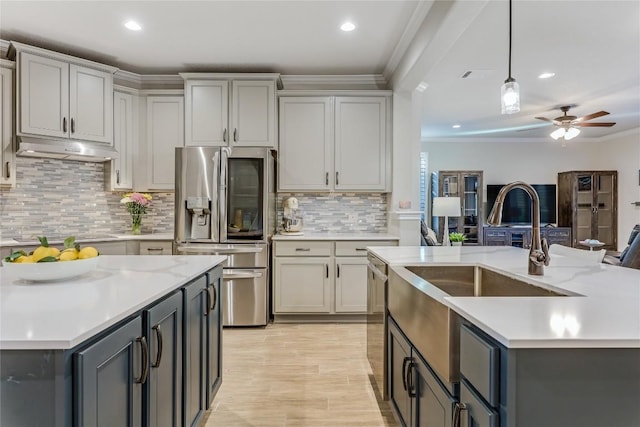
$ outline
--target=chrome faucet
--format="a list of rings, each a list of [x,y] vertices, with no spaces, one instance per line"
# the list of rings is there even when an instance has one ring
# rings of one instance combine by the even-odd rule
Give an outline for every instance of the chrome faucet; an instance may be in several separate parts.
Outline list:
[[[502,218],[502,212],[504,200],[508,192],[515,188],[523,189],[532,200],[532,229],[531,240],[528,264],[528,274],[540,276],[544,275],[544,266],[549,265],[550,257],[548,253],[548,246],[545,238],[541,239],[540,230],[540,217],[539,198],[537,193],[531,185],[521,181],[517,181],[505,185],[500,191],[487,220],[488,225],[500,225]]]

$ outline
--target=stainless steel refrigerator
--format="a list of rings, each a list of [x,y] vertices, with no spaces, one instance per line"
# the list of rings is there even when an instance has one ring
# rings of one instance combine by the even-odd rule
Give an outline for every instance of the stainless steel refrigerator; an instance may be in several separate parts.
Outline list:
[[[175,231],[174,254],[207,254],[224,255],[228,257],[223,269],[222,300],[223,326],[255,326],[266,325],[268,321],[269,283],[269,240],[275,229],[275,151],[262,148],[191,147],[180,147],[176,149],[175,210]]]

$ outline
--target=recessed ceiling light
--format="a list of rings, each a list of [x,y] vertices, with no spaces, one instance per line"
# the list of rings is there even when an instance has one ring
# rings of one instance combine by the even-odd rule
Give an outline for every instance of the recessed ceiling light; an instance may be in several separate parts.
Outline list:
[[[540,79],[547,79],[552,77],[555,76],[555,73],[551,72],[546,72],[541,74],[537,77]]]
[[[131,20],[127,22],[123,25],[128,29],[134,31],[139,31],[143,28],[138,23],[132,20]]]
[[[356,26],[351,22],[347,21],[340,26],[340,28],[342,31],[349,32],[355,30]]]
[[[455,124],[451,126],[453,127],[451,128],[457,129],[461,127],[461,125],[459,124]]]

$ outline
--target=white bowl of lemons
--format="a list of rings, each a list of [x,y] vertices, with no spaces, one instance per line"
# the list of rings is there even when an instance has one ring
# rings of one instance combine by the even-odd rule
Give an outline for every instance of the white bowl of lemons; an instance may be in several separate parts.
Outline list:
[[[10,274],[24,280],[33,281],[58,281],[82,275],[96,269],[98,262],[98,251],[94,248],[89,246],[82,248],[75,242],[75,238],[71,237],[65,239],[62,250],[48,245],[46,237],[38,237],[42,245],[29,254],[24,251],[16,251],[2,261],[3,269]]]

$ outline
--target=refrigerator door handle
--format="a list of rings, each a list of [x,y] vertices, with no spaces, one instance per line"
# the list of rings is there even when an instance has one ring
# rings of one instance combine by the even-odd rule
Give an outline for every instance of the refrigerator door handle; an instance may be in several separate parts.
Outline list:
[[[220,159],[219,190],[220,188],[219,197],[219,215],[217,223],[216,223],[219,230],[219,239],[214,239],[220,242],[227,241],[227,196],[228,174],[228,169],[229,149],[223,146],[220,150]]]
[[[218,197],[213,197],[211,209],[211,224],[210,224],[212,239],[215,241],[219,241],[220,233],[219,221],[218,206],[221,202],[220,202]],[[220,151],[216,150],[214,154],[212,159],[213,165],[212,178],[211,176],[212,182],[211,184],[213,189],[219,188],[220,162]]]

